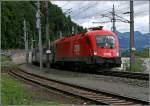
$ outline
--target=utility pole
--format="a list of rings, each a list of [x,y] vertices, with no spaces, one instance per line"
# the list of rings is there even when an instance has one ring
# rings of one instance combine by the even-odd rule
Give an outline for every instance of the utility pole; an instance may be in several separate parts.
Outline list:
[[[73,25],[72,28],[72,35],[75,34],[75,29]]]
[[[49,57],[50,53],[48,52],[50,49],[50,45],[49,32],[49,17],[48,19],[49,15],[49,11],[48,4],[48,0],[45,1],[46,13],[46,39],[47,53],[46,52],[47,60],[47,65],[48,69],[50,66],[50,62]]]
[[[75,34],[78,34],[78,30],[76,25],[75,28]]]
[[[149,58],[148,62],[150,63],[150,34],[149,35]],[[148,68],[150,71],[150,64]],[[150,0],[149,2],[149,8],[150,6]],[[150,29],[149,28],[149,33],[150,33]],[[149,20],[149,24],[150,26],[150,22]],[[150,21],[150,16],[149,19]]]
[[[77,27],[76,26],[72,26],[72,35],[79,33],[78,32]]]
[[[32,57],[31,63],[33,60],[33,37],[31,37],[31,59]]]
[[[61,30],[59,36],[60,34],[60,38],[62,38],[62,32]]]
[[[113,22],[112,29],[114,33],[116,32],[116,28],[115,24],[116,20],[115,15],[115,8],[113,3],[113,5],[112,18],[112,24]]]
[[[134,57],[134,53],[135,49],[134,44],[134,12],[133,8],[134,4],[133,5],[133,0],[130,0],[130,70],[132,70],[132,66],[134,65],[134,60],[135,62]]]
[[[39,37],[39,41],[38,45],[39,43],[39,47],[40,61],[40,69],[44,68],[43,67],[42,58],[42,46],[41,33],[41,24],[40,20],[41,22],[40,17],[40,4],[39,0],[37,0],[37,11],[36,15],[37,21],[36,22],[36,26],[38,30]]]
[[[115,34],[116,32],[116,24],[115,26],[116,21],[116,17],[115,17],[116,15],[115,11],[115,7],[113,3],[113,7],[111,12],[108,13],[111,13],[111,16],[104,14],[102,14],[102,17],[106,17],[110,19],[110,21],[98,22],[92,22],[93,24],[100,23],[102,24],[112,22],[112,26],[111,29]]]
[[[28,63],[32,62],[31,61],[30,52],[30,45],[29,47],[30,43],[30,24],[31,23],[27,22],[27,45],[28,57]]]
[[[25,46],[26,58],[26,63],[28,63],[28,44],[27,31],[26,25],[26,21],[25,18],[23,23],[24,25],[24,29],[23,27],[24,31],[24,38]]]
[[[72,8],[66,9],[67,11],[64,12],[64,13],[66,16],[70,17],[70,13],[72,12]],[[71,33],[70,34],[70,30],[68,23],[67,25],[67,29],[68,31],[66,32],[69,32],[69,34],[67,34],[68,37]],[[67,14],[68,14],[69,15],[67,15]]]

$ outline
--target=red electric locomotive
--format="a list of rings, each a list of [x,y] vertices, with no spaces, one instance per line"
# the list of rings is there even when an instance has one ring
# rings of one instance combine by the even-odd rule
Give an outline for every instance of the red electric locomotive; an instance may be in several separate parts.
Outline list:
[[[79,34],[69,37],[67,37],[60,39],[57,40],[52,43],[52,55],[51,64],[52,66],[58,64],[56,65],[67,66],[65,65],[81,67],[86,66],[86,67],[89,66],[93,67],[97,66],[101,66],[118,67],[121,65],[121,59],[119,55],[119,42],[117,37],[116,34],[110,31],[103,30],[102,27],[93,27],[95,28],[90,28],[91,31],[85,33]]]

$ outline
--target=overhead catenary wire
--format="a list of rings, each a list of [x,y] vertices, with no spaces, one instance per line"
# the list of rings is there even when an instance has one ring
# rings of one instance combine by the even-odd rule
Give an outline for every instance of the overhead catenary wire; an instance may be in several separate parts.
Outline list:
[[[88,18],[89,17],[90,18],[94,16],[95,17],[99,17],[95,15],[100,15],[98,16],[102,15],[99,13],[108,14],[109,14],[109,11],[108,10],[112,9],[110,8],[99,12],[93,13],[89,15],[81,17],[79,18]]]
[[[89,17],[95,15],[102,15],[102,13],[105,14],[109,14],[111,9],[113,8],[110,8],[108,9],[94,13],[87,16],[81,17],[84,18]],[[124,10],[124,11],[128,9],[130,7],[126,7],[122,8],[114,11],[117,12],[123,10]],[[123,5],[121,4],[120,3],[119,7],[117,5],[118,8],[121,6]]]
[[[64,10],[68,10],[71,9],[71,13],[73,9],[71,6],[71,8],[67,9],[63,9],[63,7],[61,7],[63,11]],[[84,8],[86,7],[84,6],[83,6],[78,9]],[[79,6],[83,5],[83,3],[80,5]],[[70,0],[70,2],[71,2],[71,1]],[[68,5],[68,4],[67,3],[67,5]],[[67,11],[65,11],[65,12],[66,12]]]
[[[79,16],[79,19],[88,19],[93,18],[91,17],[97,18],[101,17],[102,19],[107,18],[111,19],[112,22],[112,11],[109,11],[113,8],[107,8],[109,9],[102,10],[98,12],[95,12],[85,16],[82,16],[82,13],[85,13],[90,9],[94,7],[98,4],[97,1],[94,3],[86,6],[82,6],[79,8],[78,8],[79,10],[80,11],[75,14],[72,14],[75,12],[71,9],[64,12],[67,13],[68,11],[70,15],[74,20],[76,17],[76,20]],[[125,12],[129,10],[129,7],[125,6],[122,5],[122,3],[118,5],[117,4],[117,8],[121,8],[120,9],[116,9],[115,12],[115,14],[114,14],[116,17],[117,18],[116,21],[120,22],[129,23],[129,20],[128,20],[123,17],[124,16],[118,15],[119,13],[123,14]],[[64,4],[67,5],[68,5],[68,1],[67,3]],[[87,3],[89,4],[88,1]],[[84,3],[86,3],[85,1]],[[83,5],[82,3],[81,5]],[[106,23],[105,21],[104,23]]]
[[[65,13],[69,12],[69,13],[71,17],[74,18],[78,17],[80,15],[84,12],[85,12],[90,9],[94,7],[96,7],[94,6],[98,4],[98,1],[95,2],[95,3],[87,7],[83,6],[78,9],[81,11],[76,14],[72,15],[70,13],[73,13],[73,11],[68,9],[68,10],[63,13]],[[107,12],[104,14],[109,14],[109,11],[108,10],[112,9],[110,8],[99,12],[93,13],[89,15],[81,17],[81,15],[80,18],[88,18],[89,17],[90,18],[94,16],[100,15],[102,15],[98,13],[102,13]],[[124,8],[117,10],[116,9],[116,13],[124,10],[125,9],[129,8],[128,7],[124,7]],[[67,5],[71,2],[69,1],[66,3],[64,3],[66,4],[61,7],[64,7],[66,5]],[[118,6],[117,5],[118,8],[123,5],[121,4]],[[84,4],[86,2],[85,0]],[[91,2],[90,1],[90,3],[91,3]],[[88,2],[88,4],[89,4],[89,3]],[[71,9],[72,9],[72,8],[71,7]]]
[[[72,15],[70,13],[74,13],[73,12],[71,7],[71,10],[67,9],[69,10],[64,12],[65,13],[70,12],[68,13],[72,16],[70,17],[74,18],[78,17],[81,13],[85,12],[90,9],[94,7],[95,7],[96,3],[97,5],[97,0],[95,4],[94,2],[94,4],[87,7],[81,7],[79,8],[80,12],[76,13],[78,14]],[[85,18],[90,17],[94,15],[99,15],[97,14],[104,12],[108,12],[105,14],[109,14],[108,10],[112,9],[110,8],[108,9],[106,9],[102,11],[91,14],[87,16],[81,17],[79,18]],[[81,9],[82,9],[82,10],[81,11]]]
[[[78,9],[81,11],[71,17],[75,17],[74,18],[78,16],[82,13],[94,7],[97,3],[97,0],[95,3],[89,6],[82,9],[83,10]]]
[[[95,23],[100,24],[104,24],[112,22],[113,21],[103,21],[101,22],[92,22],[93,24],[97,24]]]
[[[106,17],[111,19],[112,20],[112,16],[111,17],[112,13],[113,12],[107,11],[111,9],[112,8],[110,8],[102,11],[101,12],[102,13],[104,14],[99,14],[100,12],[96,12],[96,13],[86,16],[82,17],[79,18],[85,18],[89,17],[89,18],[93,17],[93,16],[95,14],[96,15],[100,15],[98,16],[94,16],[95,17],[99,18],[98,17],[104,18],[105,17]],[[120,16],[116,14],[114,15],[120,18],[119,19],[115,19],[120,22],[129,23],[129,20],[126,19],[121,16]],[[111,21],[103,21],[105,22],[101,22],[99,23],[104,23],[111,22]],[[119,11],[123,10],[122,11],[124,10],[125,12],[124,8],[125,9],[129,7],[125,7],[120,10]],[[116,12],[116,11],[115,10],[115,12]],[[104,12],[106,13],[103,13]],[[111,14],[110,15],[110,13],[111,13]]]
[[[110,23],[110,22],[113,22],[113,30],[115,32],[115,22],[124,22],[124,23],[130,23],[130,21],[124,18],[125,18],[117,14],[116,11],[114,10],[114,6],[113,6],[113,11],[109,11],[109,13],[106,13],[106,14],[100,14],[100,16],[99,17],[101,17],[101,18],[109,18],[110,19],[110,21],[93,22],[93,23],[100,23],[100,24]],[[122,8],[121,10],[123,10]],[[110,14],[109,14],[110,13]]]
[[[67,6],[70,2],[71,1],[66,1],[68,2],[64,4],[61,8],[63,8]]]
[[[118,15],[120,13],[121,14],[125,12],[125,11],[129,11],[129,7],[123,7],[125,8],[117,9],[115,10]]]
[[[121,16],[120,16],[116,14],[115,15],[120,18],[124,21],[130,23],[130,21]]]

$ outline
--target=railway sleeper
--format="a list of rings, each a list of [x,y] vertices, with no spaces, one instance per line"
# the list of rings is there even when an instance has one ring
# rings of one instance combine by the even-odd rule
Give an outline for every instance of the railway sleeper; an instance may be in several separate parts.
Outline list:
[[[86,91],[82,94],[79,93],[81,92],[77,92],[75,91],[79,89],[78,88],[68,87],[66,85],[66,89],[65,90],[63,89],[65,86],[62,88],[62,84],[56,83],[56,85],[53,81],[51,84],[48,80],[47,82],[46,79],[42,79],[36,76],[33,76],[29,74],[29,75],[26,73],[21,72],[21,75],[18,74],[17,73],[18,72],[14,72],[12,73],[16,73],[15,75],[17,75],[21,77],[22,75],[22,79],[24,76],[24,79],[32,80],[30,78],[34,79],[34,82],[36,82],[42,85],[49,86],[51,88],[57,89],[56,88],[60,90],[65,92],[67,91],[68,93],[72,93],[72,94],[80,96],[85,97],[85,95],[82,95],[86,93]],[[133,104],[135,103],[127,100],[128,101],[124,100],[111,99],[106,96],[98,95],[94,94],[96,93],[88,92],[86,96],[86,98],[94,99],[94,98],[98,100],[101,99],[100,101],[102,101],[102,99],[105,103],[109,101],[111,105],[112,102],[112,104],[116,104],[116,102],[117,101],[120,101],[118,102],[117,103],[120,104],[118,103],[123,104],[124,104],[124,101],[127,103],[125,104]],[[45,82],[44,84],[41,82]],[[89,93],[91,94],[88,94]]]

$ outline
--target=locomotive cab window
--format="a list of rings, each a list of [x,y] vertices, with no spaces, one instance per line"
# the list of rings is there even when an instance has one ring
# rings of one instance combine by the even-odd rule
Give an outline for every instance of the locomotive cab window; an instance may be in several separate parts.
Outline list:
[[[113,36],[102,36],[98,35],[100,36],[97,35],[96,38],[96,46],[99,48],[115,48],[115,40]]]

